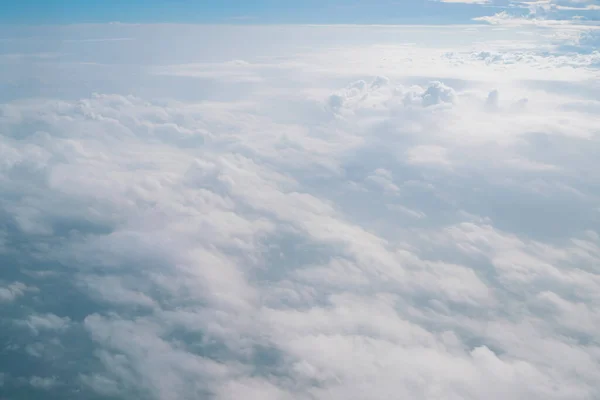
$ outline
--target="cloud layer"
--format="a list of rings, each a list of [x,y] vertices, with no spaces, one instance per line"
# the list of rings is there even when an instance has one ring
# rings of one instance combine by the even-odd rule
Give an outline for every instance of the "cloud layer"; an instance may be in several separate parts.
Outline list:
[[[290,27],[82,26],[57,28],[41,40],[35,31],[22,38],[33,49],[60,50],[55,59],[5,58],[3,84],[22,88],[0,106],[0,255],[4,267],[0,275],[1,343],[0,386],[10,398],[169,399],[591,399],[599,396],[600,252],[598,55],[588,49],[595,33],[569,27],[535,27],[518,32],[479,27]],[[178,40],[193,34],[200,38],[221,29],[208,54],[196,52],[197,42]],[[255,40],[252,49],[231,49],[242,37]],[[24,82],[29,81],[43,96],[31,96]],[[132,40],[96,40],[112,34]],[[297,38],[283,47],[277,37]],[[97,41],[62,42],[65,37]],[[178,43],[177,53],[163,43]]]

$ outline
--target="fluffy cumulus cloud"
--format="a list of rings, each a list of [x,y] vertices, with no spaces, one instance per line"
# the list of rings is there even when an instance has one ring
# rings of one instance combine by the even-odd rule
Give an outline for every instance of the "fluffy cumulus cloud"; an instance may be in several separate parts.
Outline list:
[[[16,32],[4,47],[12,55],[17,45],[32,51],[59,52],[55,58],[3,57],[2,86],[16,88],[0,104],[0,309],[0,385],[6,398],[90,399],[423,399],[592,399],[600,396],[600,234],[598,57],[584,47],[596,37],[562,25],[501,30],[485,27],[215,27],[110,25],[39,28]]]

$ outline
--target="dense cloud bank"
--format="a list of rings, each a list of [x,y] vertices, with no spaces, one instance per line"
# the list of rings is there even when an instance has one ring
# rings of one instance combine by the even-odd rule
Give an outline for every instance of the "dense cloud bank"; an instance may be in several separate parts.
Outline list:
[[[508,399],[592,399],[600,396],[600,254],[598,54],[589,50],[596,34],[571,27],[535,27],[523,35],[480,27],[443,28],[339,27],[220,28],[236,43],[241,36],[257,39],[255,53],[232,58],[230,46],[207,55],[195,52],[195,43],[178,41],[195,27],[156,27],[188,56],[183,61],[148,38],[147,26],[113,28],[132,40],[99,41],[98,35],[116,31],[101,27],[75,27],[54,37],[14,38],[28,43],[31,53],[3,58],[2,85],[18,88],[0,107],[0,338],[0,390],[5,398],[90,399]],[[302,41],[282,50],[271,31],[290,38],[311,33],[310,41],[325,43],[308,50]],[[46,47],[59,52],[45,58],[35,52]],[[42,95],[32,96],[27,81]],[[56,46],[65,36],[75,41]],[[89,36],[96,42],[74,42]]]

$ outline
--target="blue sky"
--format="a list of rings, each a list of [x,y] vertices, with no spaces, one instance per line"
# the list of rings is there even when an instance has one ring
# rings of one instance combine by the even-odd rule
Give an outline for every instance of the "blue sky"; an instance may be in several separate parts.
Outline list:
[[[467,22],[475,16],[493,14],[497,9],[475,4],[445,3],[423,0],[378,0],[372,1],[326,0],[285,1],[275,0],[228,0],[212,1],[174,0],[170,1],[160,0],[28,0],[17,1],[1,0],[0,22],[19,24],[51,24],[93,22],[109,22],[113,21],[142,23],[147,22],[222,23],[440,23]]]

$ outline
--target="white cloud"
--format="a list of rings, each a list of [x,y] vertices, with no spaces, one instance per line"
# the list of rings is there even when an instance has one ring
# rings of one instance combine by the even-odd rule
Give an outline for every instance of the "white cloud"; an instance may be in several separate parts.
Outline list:
[[[547,26],[559,24],[571,24],[575,25],[582,24],[587,24],[592,21],[589,25],[594,28],[593,21],[597,21],[600,17],[600,5],[597,0],[538,0],[536,1],[512,1],[508,2],[509,6],[504,10],[492,16],[488,16],[476,17],[475,20],[495,24],[525,25],[530,24],[541,26]]]
[[[51,98],[8,101],[0,107],[0,207],[5,247],[13,263],[5,282],[24,282],[2,286],[9,320],[36,333],[15,339],[25,363],[55,367],[56,378],[27,377],[32,386],[53,391],[78,390],[83,399],[94,394],[119,398],[190,399],[209,397],[220,399],[433,399],[582,399],[598,397],[600,351],[596,329],[600,306],[598,215],[598,139],[594,81],[598,76],[597,54],[583,51],[586,36],[557,25],[550,31],[522,28],[527,34],[481,27],[474,32],[440,27],[221,27],[222,49],[200,57],[191,42],[183,42],[176,57],[168,48],[154,47],[155,65],[146,59],[136,69],[140,86],[156,90],[152,96],[133,92],[125,81],[132,78],[127,71],[94,72],[88,64],[75,68],[95,90],[106,94],[65,95],[73,82],[49,75],[46,80],[60,88]],[[117,54],[134,61],[148,32],[144,26],[113,27],[115,34],[137,40],[109,42],[109,53],[72,56],[107,63]],[[194,37],[195,27],[153,27],[169,37]],[[579,38],[581,53],[561,50],[553,40]],[[14,301],[28,289],[31,278],[40,289],[22,308]],[[225,45],[242,37],[261,44],[250,51]],[[312,37],[309,50],[302,41],[279,47],[280,36]],[[199,81],[214,98],[189,99]],[[49,352],[49,340],[60,338],[60,352]],[[418,46],[393,44],[400,37],[416,42]],[[108,44],[90,41],[91,50]]]
[[[590,30],[582,32],[579,36],[577,40],[577,44],[581,47],[585,49],[591,50],[592,52],[597,51],[598,47],[600,44],[600,30],[596,29],[597,30]]]
[[[71,322],[70,318],[66,317],[60,317],[54,314],[49,313],[47,314],[42,314],[32,315],[28,316],[25,320],[18,322],[21,324],[28,327],[33,333],[37,334],[42,331],[62,331],[67,330]]]
[[[29,379],[29,381],[30,385],[35,388],[39,389],[43,389],[46,390],[51,389],[57,385],[58,385],[57,379],[53,377],[43,378],[38,376],[34,376]]]
[[[407,153],[407,158],[409,163],[416,164],[424,164],[439,165],[443,166],[452,164],[448,160],[447,149],[441,146],[421,145],[410,149]]]
[[[3,303],[13,302],[18,298],[24,295],[28,289],[27,285],[20,282],[16,282],[6,285],[0,286],[0,302]]]
[[[136,283],[133,278],[128,283],[120,276],[83,276],[81,284],[82,288],[98,297],[100,301],[123,305],[127,305],[152,308],[156,306],[156,302],[141,290],[135,290]],[[131,285],[135,288],[126,287]]]

